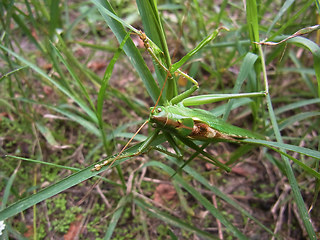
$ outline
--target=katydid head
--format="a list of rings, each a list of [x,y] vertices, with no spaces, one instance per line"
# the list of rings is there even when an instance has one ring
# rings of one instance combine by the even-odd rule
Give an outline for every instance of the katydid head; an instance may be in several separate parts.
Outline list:
[[[150,114],[149,118],[150,122],[155,123],[164,122],[162,121],[168,118],[167,113],[165,110],[165,108],[161,106],[156,106],[158,107],[154,107],[150,108]]]
[[[179,112],[175,111],[177,107],[178,106],[158,106],[154,111],[150,113],[150,117],[149,120],[152,124],[153,127],[163,129],[161,130],[170,131],[168,132],[176,131],[183,136],[188,136],[193,130],[194,126],[194,122],[192,118],[180,115]]]

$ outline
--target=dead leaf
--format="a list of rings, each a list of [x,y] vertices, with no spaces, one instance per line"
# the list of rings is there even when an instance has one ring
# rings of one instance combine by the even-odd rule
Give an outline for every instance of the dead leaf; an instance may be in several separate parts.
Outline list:
[[[64,240],[71,240],[75,239],[75,238],[80,231],[80,229],[82,225],[80,223],[83,217],[82,215],[78,215],[75,221],[71,223],[68,231],[64,236]]]
[[[246,177],[251,175],[248,171],[241,167],[233,167],[231,171],[233,173],[235,173],[239,175],[244,176]]]
[[[106,65],[107,65],[106,62],[96,61],[91,61],[93,62],[89,62],[87,66],[88,66],[88,68],[94,71],[94,72],[105,69]]]
[[[176,190],[175,189],[172,185],[168,184],[159,184],[156,188],[154,195],[154,201],[159,204],[167,206],[171,205],[172,207],[172,203],[176,203],[178,201],[177,196]]]
[[[27,225],[26,228],[28,229],[27,232],[24,233],[24,236],[29,239],[32,239],[33,233],[33,226],[31,225]]]
[[[43,86],[43,90],[46,96],[48,96],[52,94],[53,93],[53,89],[49,86]]]

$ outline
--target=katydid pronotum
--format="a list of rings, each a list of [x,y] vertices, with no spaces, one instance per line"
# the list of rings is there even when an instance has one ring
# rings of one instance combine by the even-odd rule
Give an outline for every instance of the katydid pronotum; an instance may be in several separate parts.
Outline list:
[[[117,160],[123,158],[137,156],[147,151],[149,147],[161,130],[170,139],[170,143],[176,145],[173,136],[174,136],[188,146],[204,156],[211,162],[226,171],[230,171],[229,167],[218,161],[212,156],[206,152],[191,140],[199,140],[205,142],[224,141],[239,142],[239,140],[247,138],[259,138],[259,136],[246,129],[243,129],[227,123],[210,112],[205,110],[185,107],[198,104],[189,99],[185,101],[189,96],[199,88],[198,82],[188,75],[180,70],[179,68],[184,62],[198,51],[210,41],[216,37],[222,28],[220,28],[204,40],[193,50],[185,57],[175,64],[171,65],[168,70],[159,58],[161,51],[141,30],[136,32],[143,42],[146,49],[159,66],[166,72],[167,76],[164,86],[168,78],[172,78],[173,74],[177,74],[192,82],[194,86],[177,96],[173,98],[162,106],[157,106],[158,102],[150,110],[149,118],[137,131],[116,157],[108,159],[99,164],[95,165],[92,171],[99,171],[102,167],[106,166],[110,167]],[[134,137],[149,121],[156,130],[143,142],[136,152],[128,154],[122,154]],[[234,95],[230,94],[225,99],[242,97],[263,96],[264,92],[240,94]],[[206,100],[211,98],[213,103],[217,100],[216,96],[211,96],[205,95]],[[175,150],[177,146],[173,146]],[[162,93],[163,87],[160,94]],[[158,99],[160,99],[161,94]]]

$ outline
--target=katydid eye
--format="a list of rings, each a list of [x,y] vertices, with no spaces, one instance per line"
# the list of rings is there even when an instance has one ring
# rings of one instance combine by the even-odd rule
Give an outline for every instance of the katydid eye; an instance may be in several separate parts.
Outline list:
[[[157,113],[159,113],[163,110],[161,108],[157,108]]]

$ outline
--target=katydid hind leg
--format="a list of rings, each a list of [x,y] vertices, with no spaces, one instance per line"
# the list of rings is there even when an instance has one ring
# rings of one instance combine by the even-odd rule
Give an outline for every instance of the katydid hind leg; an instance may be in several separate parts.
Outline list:
[[[172,179],[178,172],[179,174],[186,165],[187,165],[195,158],[201,153],[197,151],[195,153],[190,156],[188,160],[183,162],[183,163],[179,168],[171,177]],[[209,142],[205,143],[204,145],[202,145],[201,149],[204,150],[209,144]]]
[[[177,134],[176,136],[185,144],[191,148],[199,152],[210,160],[215,165],[223,169],[228,172],[232,171],[231,170],[228,166],[222,163],[217,160],[212,156],[206,152],[204,151],[192,141],[188,139]]]

